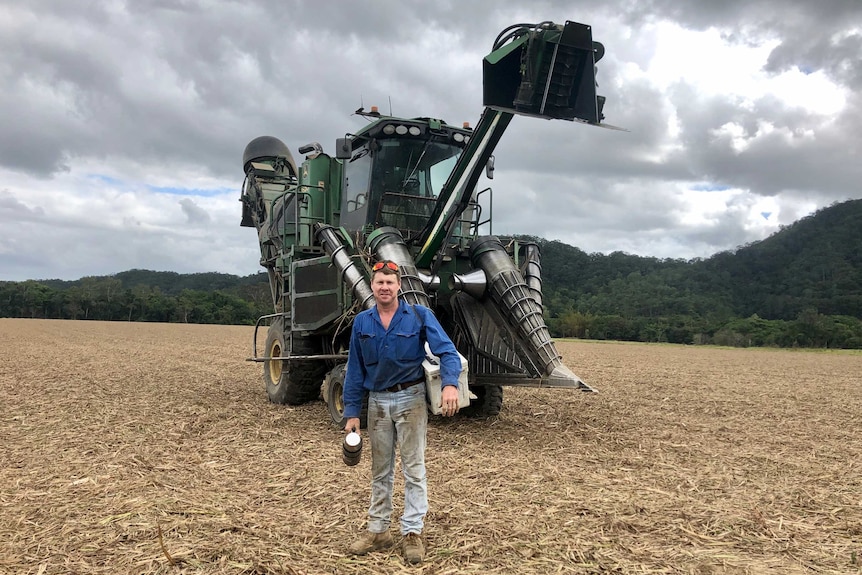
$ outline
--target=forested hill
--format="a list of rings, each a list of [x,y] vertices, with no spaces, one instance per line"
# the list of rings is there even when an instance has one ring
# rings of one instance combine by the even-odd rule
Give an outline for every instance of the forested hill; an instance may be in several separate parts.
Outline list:
[[[730,279],[726,284],[732,293],[736,314],[745,316],[756,313],[764,317],[780,319],[792,319],[807,308],[817,309],[823,315],[852,315],[862,319],[862,199],[831,206],[800,220],[764,240],[739,249],[734,254],[721,253],[697,265],[709,275],[720,274]]]
[[[827,207],[782,229],[765,240],[706,258],[687,261],[634,256],[623,253],[591,254],[560,242],[524,237],[541,245],[545,315],[553,335],[641,341],[666,341],[684,343],[724,343],[734,345],[794,345],[862,348],[862,200],[853,200]],[[244,277],[215,273],[193,274],[132,270],[105,277],[88,277],[73,281],[49,280],[0,283],[0,317],[33,317],[213,323],[254,323],[257,317],[271,312],[271,298],[265,272]]]
[[[547,310],[550,316],[560,316],[568,310],[597,314],[617,314],[628,317],[685,315],[715,319],[756,315],[767,319],[792,320],[809,309],[827,315],[847,315],[862,319],[862,200],[853,200],[825,208],[784,228],[764,240],[701,260],[663,260],[615,252],[608,255],[591,254],[559,242],[536,239],[542,248],[542,269]]]

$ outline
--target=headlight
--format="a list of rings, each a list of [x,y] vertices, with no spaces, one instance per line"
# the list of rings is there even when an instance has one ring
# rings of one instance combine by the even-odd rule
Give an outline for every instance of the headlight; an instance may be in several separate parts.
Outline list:
[[[408,130],[409,129],[405,126],[403,125],[399,125],[395,128],[395,132],[399,135],[403,135],[407,134]]]
[[[382,130],[385,135],[392,135],[395,131],[395,126],[390,124],[385,126],[384,126]]]
[[[414,136],[418,136],[422,133],[421,132],[420,128],[416,126],[410,126],[409,131],[410,135]]]

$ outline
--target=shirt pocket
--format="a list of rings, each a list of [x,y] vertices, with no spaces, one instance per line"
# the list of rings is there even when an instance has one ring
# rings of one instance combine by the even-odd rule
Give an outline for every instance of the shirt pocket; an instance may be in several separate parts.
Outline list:
[[[377,339],[374,334],[368,333],[359,333],[359,345],[362,355],[363,361],[366,366],[377,364],[379,360],[378,355],[378,350]]]
[[[420,337],[418,333],[397,333],[395,335],[395,355],[397,359],[402,361],[419,359],[424,357],[424,352],[420,341]]]

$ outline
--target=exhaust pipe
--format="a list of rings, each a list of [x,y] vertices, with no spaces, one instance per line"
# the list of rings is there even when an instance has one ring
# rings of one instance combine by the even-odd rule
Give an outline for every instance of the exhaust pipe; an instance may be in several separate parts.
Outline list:
[[[393,227],[381,227],[368,236],[368,245],[371,252],[377,260],[389,260],[395,262],[399,267],[401,278],[401,294],[404,300],[411,304],[418,304],[430,308],[432,307],[425,289],[426,284],[431,288],[439,284],[439,279],[419,272],[399,230]]]
[[[356,265],[356,263],[347,252],[347,249],[335,229],[329,225],[317,223],[313,226],[315,238],[322,246],[339,272],[344,283],[350,287],[357,301],[359,301],[363,309],[369,309],[374,306],[375,302],[372,290],[363,274]]]
[[[544,369],[544,375],[551,375],[560,367],[571,373],[564,365],[551,339],[549,331],[544,321],[541,306],[536,302],[530,288],[497,237],[493,236],[483,236],[476,239],[470,247],[470,256],[473,267],[483,271],[487,282],[487,291],[504,315],[510,325],[517,330],[519,338],[537,366]],[[463,276],[460,281],[469,285]]]

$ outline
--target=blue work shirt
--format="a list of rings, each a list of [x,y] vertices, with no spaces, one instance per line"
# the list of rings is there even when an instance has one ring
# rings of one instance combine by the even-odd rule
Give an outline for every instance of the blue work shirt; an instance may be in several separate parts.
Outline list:
[[[420,334],[424,322],[426,340],[433,354],[440,358],[441,386],[453,385],[457,388],[461,367],[461,360],[454,345],[430,309],[420,305],[412,305],[400,300],[398,307],[391,321],[388,329],[384,329],[376,306],[358,314],[353,323],[343,394],[345,418],[359,417],[365,393],[369,391],[381,391],[398,384],[415,381],[425,376],[422,364],[425,357],[425,349]]]

